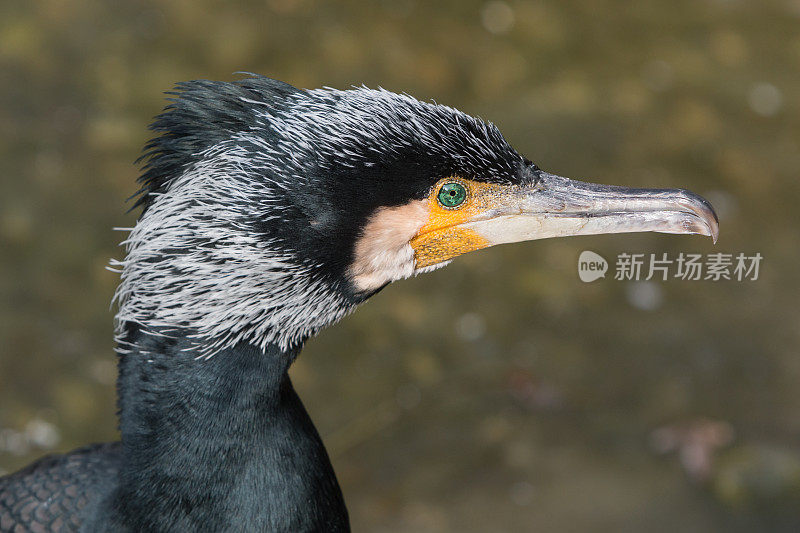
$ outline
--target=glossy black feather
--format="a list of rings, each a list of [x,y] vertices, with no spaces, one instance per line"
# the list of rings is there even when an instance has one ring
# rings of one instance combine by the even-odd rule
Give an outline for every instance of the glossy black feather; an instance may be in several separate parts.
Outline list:
[[[28,532],[47,532],[58,533],[78,531],[88,515],[96,514],[99,503],[115,486],[121,463],[122,456],[120,443],[89,445],[68,454],[48,456],[9,476],[0,478],[0,531],[17,533]]]

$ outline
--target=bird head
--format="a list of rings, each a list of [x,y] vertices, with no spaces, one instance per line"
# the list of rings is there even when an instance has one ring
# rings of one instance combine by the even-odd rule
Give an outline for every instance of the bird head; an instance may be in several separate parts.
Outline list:
[[[254,77],[230,83],[199,81],[178,84],[170,104],[151,126],[159,135],[147,145],[139,201],[144,210],[126,242],[127,254],[120,266],[118,338],[124,350],[126,325],[135,324],[156,335],[179,331],[196,340],[204,356],[239,342],[290,349],[348,312],[390,282],[442,267],[461,254],[499,244],[572,235],[650,231],[718,236],[717,218],[708,202],[694,193],[676,189],[636,189],[584,183],[545,172],[512,148],[494,125],[448,107],[381,90],[363,88],[302,90],[268,78]]]

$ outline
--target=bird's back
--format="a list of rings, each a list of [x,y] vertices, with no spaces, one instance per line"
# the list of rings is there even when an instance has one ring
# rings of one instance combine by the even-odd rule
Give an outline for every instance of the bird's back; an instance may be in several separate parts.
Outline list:
[[[114,486],[121,461],[121,443],[91,445],[78,449],[68,454],[47,456],[20,471],[0,479],[0,532],[66,532],[79,530],[92,510]]]

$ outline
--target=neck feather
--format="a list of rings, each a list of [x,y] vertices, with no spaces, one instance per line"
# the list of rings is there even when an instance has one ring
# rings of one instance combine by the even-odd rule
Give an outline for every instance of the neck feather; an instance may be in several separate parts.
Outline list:
[[[347,530],[347,512],[330,462],[318,434],[292,386],[287,371],[297,352],[283,352],[272,344],[265,352],[245,343],[228,349],[210,359],[199,358],[193,343],[178,336],[162,337],[131,331],[133,351],[121,355],[119,384],[120,418],[125,460],[119,486],[108,503],[116,527],[133,530]]]

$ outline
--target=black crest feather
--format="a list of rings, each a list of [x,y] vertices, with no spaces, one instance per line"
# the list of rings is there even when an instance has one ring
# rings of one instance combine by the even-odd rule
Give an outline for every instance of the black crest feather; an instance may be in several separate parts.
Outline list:
[[[132,209],[141,206],[146,210],[151,194],[165,191],[171,179],[179,175],[189,166],[198,160],[202,151],[228,138],[235,132],[247,129],[255,119],[253,111],[254,101],[279,108],[282,99],[301,90],[283,82],[258,75],[253,75],[247,78],[231,82],[200,80],[177,83],[171,91],[166,92],[169,103],[150,125],[149,130],[159,133],[145,145],[143,154],[135,163],[144,163],[142,175],[138,178],[141,188],[133,197],[136,201]]]

